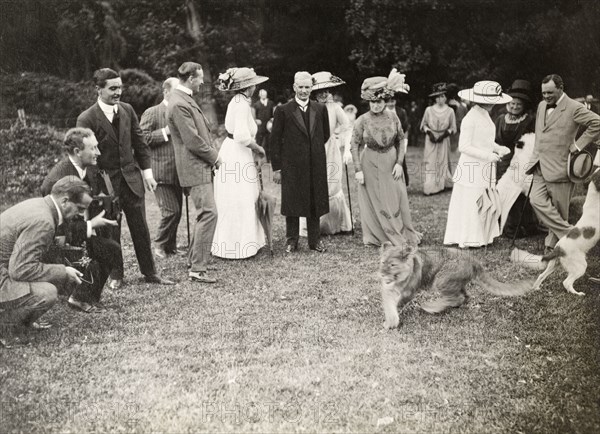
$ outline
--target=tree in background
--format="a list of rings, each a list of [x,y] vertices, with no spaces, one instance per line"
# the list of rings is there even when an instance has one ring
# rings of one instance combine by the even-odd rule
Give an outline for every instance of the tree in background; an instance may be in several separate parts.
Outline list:
[[[143,70],[157,83],[174,74],[183,61],[193,59],[204,65],[206,78],[200,102],[209,113],[216,100],[217,112],[224,113],[225,97],[211,87],[215,74],[231,66],[250,66],[271,79],[264,85],[273,97],[290,94],[293,74],[299,70],[317,71],[328,70],[342,77],[348,84],[339,88],[347,103],[358,103],[360,83],[368,75],[385,75],[394,66],[405,72],[412,87],[410,98],[426,96],[433,82],[452,80],[466,87],[483,78],[495,79],[507,87],[516,76],[528,79],[534,84],[551,71],[562,74],[570,95],[600,94],[600,2],[583,0],[305,0],[299,3],[276,0],[80,0],[23,0],[0,3],[0,50],[3,73],[19,74],[26,72],[53,75],[76,82],[89,80],[94,69],[102,66]]]
[[[573,95],[589,92],[589,86],[597,90],[600,67],[600,28],[597,24],[600,18],[600,7],[597,2],[556,0],[530,0],[526,2],[519,0],[351,0],[346,16],[349,32],[354,41],[350,56],[364,75],[384,74],[393,66],[406,73],[417,93],[425,94],[432,82],[454,81],[467,86],[480,79],[494,79],[507,86],[517,77],[527,78],[535,83],[548,73],[555,72],[563,75]]]

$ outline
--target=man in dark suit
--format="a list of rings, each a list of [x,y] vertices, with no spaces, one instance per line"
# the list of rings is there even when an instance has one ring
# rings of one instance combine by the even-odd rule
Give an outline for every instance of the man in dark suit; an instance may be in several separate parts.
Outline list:
[[[155,194],[161,213],[161,219],[157,234],[154,240],[155,245],[154,254],[160,258],[164,258],[169,254],[177,254],[177,232],[182,213],[182,191],[177,174],[174,152],[170,137],[171,136],[166,116],[169,96],[171,92],[180,82],[177,78],[171,77],[163,82],[163,101],[158,105],[148,108],[141,117],[140,125],[152,154],[151,166],[157,184]]]
[[[273,114],[275,105],[268,97],[267,89],[261,89],[259,92],[259,100],[253,104],[257,126],[258,126],[256,137],[257,144],[263,147],[266,153],[268,162],[270,159],[268,147],[269,142],[268,137],[270,133],[267,128],[268,121],[273,118]]]
[[[569,152],[574,152],[583,148],[588,144],[598,139],[600,132],[600,117],[566,95],[562,78],[554,73],[542,79],[542,95],[544,99],[538,106],[536,118],[534,151],[530,160],[528,174],[533,174],[533,184],[530,196],[530,202],[538,218],[550,230],[545,240],[546,253],[553,249],[558,240],[573,227],[568,223],[570,201],[574,186],[568,177],[567,166]],[[586,127],[585,132],[575,141],[579,127]]]
[[[131,105],[121,102],[122,82],[117,72],[107,67],[94,72],[94,80],[99,100],[77,118],[77,126],[91,129],[98,140],[101,154],[98,160],[98,167],[108,173],[127,220],[140,270],[147,283],[174,284],[174,282],[162,278],[157,272],[152,253],[150,236],[146,220],[144,193],[144,182],[150,191],[154,191],[156,186],[151,167],[151,154],[142,132],[136,115]],[[121,286],[122,282],[118,277],[109,284],[115,289]],[[120,227],[116,232],[115,241],[120,242]]]
[[[122,267],[122,254],[120,245],[108,237],[101,236],[104,228],[119,225],[116,221],[104,218],[105,210],[92,218],[77,216],[70,221],[66,230],[67,237],[66,242],[74,246],[81,246],[84,241],[91,259],[98,261],[92,268],[92,282],[84,282],[73,291],[69,298],[68,302],[71,306],[87,313],[102,312],[105,308],[100,302],[101,294],[105,283],[112,269]],[[88,184],[93,195],[98,195],[104,192],[100,175],[96,167],[97,159],[100,154],[97,145],[98,143],[92,131],[86,128],[72,128],[65,134],[64,145],[67,156],[53,167],[44,180],[41,189],[42,195],[48,195],[56,182],[65,177],[82,180]]]
[[[20,325],[38,329],[49,328],[50,324],[38,322],[39,318],[57,302],[57,288],[74,283],[81,284],[81,273],[74,268],[57,264],[46,264],[42,262],[44,254],[53,244],[57,228],[77,215],[84,212],[92,201],[88,185],[81,180],[68,177],[60,180],[53,187],[50,195],[40,198],[29,199],[6,210],[0,216],[0,293],[0,331]]]
[[[193,94],[198,92],[203,81],[203,71],[200,64],[192,62],[184,62],[177,71],[180,83],[170,95],[167,117],[172,139],[178,176],[182,188],[188,188],[198,214],[191,237],[188,255],[188,263],[191,267],[188,276],[191,281],[206,283],[215,283],[216,279],[208,274],[208,265],[217,219],[217,214],[212,179],[212,169],[220,167],[220,160],[210,135],[210,124],[193,98]]]
[[[295,99],[279,107],[275,111],[270,143],[274,182],[282,184],[282,195],[281,214],[286,216],[286,254],[297,250],[299,233],[299,217],[306,217],[309,249],[325,253],[326,248],[320,237],[320,216],[329,213],[329,206],[325,144],[330,137],[328,113],[324,104],[308,100],[313,84],[311,75],[307,72],[296,72],[294,80]]]

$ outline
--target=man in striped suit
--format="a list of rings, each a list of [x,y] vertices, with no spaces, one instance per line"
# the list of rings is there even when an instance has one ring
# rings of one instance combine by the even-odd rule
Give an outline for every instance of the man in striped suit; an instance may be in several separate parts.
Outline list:
[[[157,234],[154,240],[154,255],[160,258],[165,258],[167,254],[177,254],[177,231],[182,213],[182,189],[179,183],[176,169],[174,152],[166,116],[169,96],[171,92],[179,83],[179,79],[172,77],[163,82],[163,101],[158,105],[148,108],[142,115],[140,125],[151,150],[152,157],[151,164],[153,173],[158,184],[155,191],[156,198],[161,212],[161,219]]]

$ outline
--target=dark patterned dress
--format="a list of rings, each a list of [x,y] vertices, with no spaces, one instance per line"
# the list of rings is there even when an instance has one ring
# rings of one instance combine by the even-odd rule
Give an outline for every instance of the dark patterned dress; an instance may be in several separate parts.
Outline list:
[[[515,117],[507,113],[498,117],[495,121],[496,129],[496,135],[495,142],[500,145],[508,147],[512,152],[504,157],[497,163],[497,178],[499,181],[509,167],[516,146],[521,146],[518,142],[524,134],[533,133],[535,128],[535,118],[526,112],[519,117]],[[538,233],[538,221],[532,207],[524,194],[520,194],[511,209],[507,217],[503,230],[504,235],[511,238],[515,236],[518,227],[519,231],[516,235],[519,238],[534,235]],[[522,222],[519,226],[519,220]]]
[[[370,111],[359,117],[355,122],[351,142],[353,158],[356,172],[363,171],[365,184],[358,186],[358,196],[364,244],[379,246],[387,241],[397,246],[409,244],[418,245],[421,235],[413,228],[406,187],[403,177],[395,181],[392,174],[395,163],[401,164],[403,157],[400,144],[404,136],[398,117],[395,113],[385,110],[377,114]]]

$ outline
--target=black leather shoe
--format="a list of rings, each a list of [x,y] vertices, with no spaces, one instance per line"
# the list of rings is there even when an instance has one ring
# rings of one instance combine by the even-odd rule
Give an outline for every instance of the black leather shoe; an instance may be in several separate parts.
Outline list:
[[[297,246],[290,244],[289,243],[286,247],[285,252],[287,254],[289,254],[297,250]]]
[[[172,281],[162,277],[156,274],[152,275],[144,276],[144,281],[147,283],[159,284],[166,285],[175,285],[175,282]]]
[[[320,253],[324,253],[327,249],[327,248],[323,242],[321,241],[320,240],[317,244],[317,245],[310,247],[310,250],[312,250],[316,251]]]

